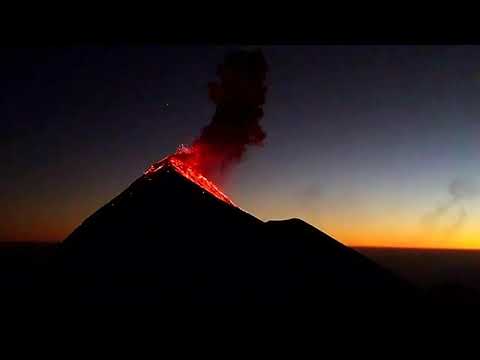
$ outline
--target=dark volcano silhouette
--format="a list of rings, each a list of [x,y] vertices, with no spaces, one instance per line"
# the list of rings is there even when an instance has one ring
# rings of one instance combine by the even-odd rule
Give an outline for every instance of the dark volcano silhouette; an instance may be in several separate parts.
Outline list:
[[[297,219],[264,222],[236,207],[223,202],[181,175],[172,166],[166,166],[150,176],[142,176],[123,192],[82,223],[61,245],[56,272],[62,274],[61,285],[63,300],[91,303],[145,303],[180,304],[203,303],[211,304],[240,303],[318,304],[322,303],[349,304],[369,303],[384,304],[408,300],[413,293],[410,285],[368,259],[306,223]]]

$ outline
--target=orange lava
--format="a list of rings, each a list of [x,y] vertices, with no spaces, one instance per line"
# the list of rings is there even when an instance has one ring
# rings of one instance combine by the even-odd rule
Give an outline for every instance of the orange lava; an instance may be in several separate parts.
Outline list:
[[[181,146],[176,152],[151,165],[144,173],[144,175],[150,175],[158,171],[164,167],[169,166],[189,180],[217,198],[232,206],[236,206],[213,182],[209,180],[198,171],[198,165],[200,162],[199,157],[199,153],[195,148],[191,147]]]

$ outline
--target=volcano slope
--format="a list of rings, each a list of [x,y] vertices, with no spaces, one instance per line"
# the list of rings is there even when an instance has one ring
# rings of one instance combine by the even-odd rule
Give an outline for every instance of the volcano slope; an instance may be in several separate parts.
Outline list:
[[[141,177],[123,192],[83,222],[61,245],[55,265],[55,273],[61,274],[56,288],[61,290],[61,301],[78,303],[115,303],[184,305],[189,304],[332,304],[343,306],[406,304],[416,298],[414,289],[400,278],[310,225],[298,219],[264,222],[213,195],[184,176],[173,166],[167,164],[158,171]]]

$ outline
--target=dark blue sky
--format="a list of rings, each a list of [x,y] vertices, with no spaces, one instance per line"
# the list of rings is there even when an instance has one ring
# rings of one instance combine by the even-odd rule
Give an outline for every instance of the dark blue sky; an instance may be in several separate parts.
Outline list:
[[[449,198],[448,187],[456,178],[477,182],[479,161],[480,69],[480,46],[264,46],[263,50],[270,65],[269,90],[262,124],[267,133],[266,147],[250,149],[246,161],[239,165],[224,188],[241,207],[262,218],[301,217],[349,244],[479,247],[480,230],[474,220],[480,209],[475,197],[463,199],[461,204],[468,215],[459,232],[447,239],[440,239],[435,231],[455,221],[455,209],[426,230],[418,219]],[[7,49],[1,59],[0,132],[0,159],[5,166],[0,182],[3,224],[0,230],[0,240],[61,240],[87,216],[135,180],[150,163],[175,150],[177,144],[190,142],[209,121],[214,111],[207,94],[207,83],[215,79],[216,66],[230,47],[166,47],[152,46],[95,48]]]

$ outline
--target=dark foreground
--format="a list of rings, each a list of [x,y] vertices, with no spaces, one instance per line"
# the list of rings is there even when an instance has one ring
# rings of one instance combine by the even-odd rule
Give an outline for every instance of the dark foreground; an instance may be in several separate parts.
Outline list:
[[[432,249],[406,249],[384,248],[358,248],[357,250],[378,263],[387,267],[414,284],[420,289],[444,304],[465,304],[480,305],[480,250],[454,250]]]
[[[378,248],[357,248],[359,252],[380,264],[394,271],[417,287],[426,297],[430,296],[438,304],[445,306],[447,302],[453,305],[462,305],[467,304],[480,305],[480,251],[455,250],[413,249]],[[41,288],[46,281],[45,276],[50,276],[45,271],[58,250],[60,244],[38,243],[0,243],[0,292],[2,296],[0,303],[15,303],[25,305],[38,305],[37,299],[31,297],[32,289]],[[52,291],[52,295],[59,291],[45,287],[42,291]],[[59,304],[59,301],[52,296],[50,304]]]

